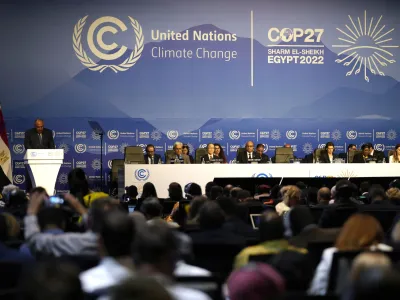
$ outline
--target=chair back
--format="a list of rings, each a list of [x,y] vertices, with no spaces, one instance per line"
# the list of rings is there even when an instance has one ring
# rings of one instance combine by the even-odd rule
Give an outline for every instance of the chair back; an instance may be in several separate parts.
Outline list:
[[[145,163],[143,151],[142,147],[138,146],[129,146],[125,147],[124,155],[124,159],[126,164],[143,164]]]
[[[275,149],[275,163],[289,163],[291,162],[289,161],[294,159],[293,148],[279,147]]]
[[[205,148],[198,148],[197,150],[196,148],[195,157],[195,162],[196,164],[200,164],[201,162],[201,157],[207,154],[207,149]]]
[[[167,161],[168,156],[171,156],[175,153],[174,150],[166,150],[165,153],[165,163],[167,163],[167,164],[171,162]]]
[[[349,151],[348,154],[348,163],[352,163],[355,155],[363,152],[360,150],[355,150],[353,151]]]
[[[314,158],[314,162],[319,161],[322,154],[322,153],[326,153],[326,150],[324,149],[316,149]]]

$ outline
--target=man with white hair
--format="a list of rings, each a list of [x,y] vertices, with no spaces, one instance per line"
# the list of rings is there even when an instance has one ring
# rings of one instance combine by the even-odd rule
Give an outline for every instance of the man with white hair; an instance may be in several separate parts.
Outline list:
[[[173,149],[174,153],[170,154],[167,155],[166,162],[168,164],[190,164],[190,159],[188,155],[182,153],[182,149],[183,145],[181,142],[175,142],[173,146]]]

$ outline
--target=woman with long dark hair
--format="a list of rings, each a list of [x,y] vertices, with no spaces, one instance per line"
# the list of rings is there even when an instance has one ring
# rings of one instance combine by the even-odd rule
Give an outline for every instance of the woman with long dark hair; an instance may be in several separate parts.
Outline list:
[[[188,145],[189,144],[183,144],[182,149],[182,154],[185,154],[189,156],[190,162],[192,164],[194,164],[194,159],[192,155],[190,155],[190,149]]]
[[[141,197],[144,200],[150,197],[154,197],[157,198],[157,193],[154,185],[150,182],[146,182],[143,186],[143,189]]]
[[[389,159],[389,163],[400,163],[400,144],[397,144],[395,147],[395,149],[393,155],[390,155]]]
[[[214,155],[218,156],[218,158],[222,159],[224,164],[227,163],[227,159],[225,155],[224,151],[221,145],[217,143],[214,143]]]

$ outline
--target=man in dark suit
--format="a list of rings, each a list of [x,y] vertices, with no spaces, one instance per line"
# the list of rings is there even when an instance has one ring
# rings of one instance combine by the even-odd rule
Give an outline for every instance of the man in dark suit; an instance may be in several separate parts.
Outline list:
[[[190,164],[190,160],[189,156],[182,153],[183,143],[179,142],[175,142],[173,146],[173,149],[174,153],[170,154],[167,155],[166,159],[166,163],[169,164],[182,164],[180,163],[186,164]]]
[[[381,162],[386,159],[385,158],[384,152],[376,150],[374,150],[374,145],[373,147],[372,143],[367,143],[368,147],[369,145],[370,155],[374,160],[378,162]]]
[[[374,157],[370,156],[370,150],[369,145],[365,144],[361,146],[362,153],[359,153],[355,155],[354,154],[353,163],[368,163]]]
[[[208,163],[214,163],[217,158],[218,160],[218,156],[214,155],[214,144],[210,143],[208,144],[207,145],[207,154],[206,154],[201,157],[201,162]]]
[[[239,153],[236,159],[237,163],[242,163],[244,164],[249,163],[249,159],[251,160],[256,158],[256,154],[254,151],[254,144],[252,141],[248,141],[245,146],[245,151]]]
[[[259,163],[268,163],[269,159],[268,155],[264,154],[265,148],[266,147],[262,144],[257,144],[256,149],[256,155],[255,157],[256,159],[260,159]]]
[[[333,163],[337,157],[338,156],[333,153],[335,149],[334,146],[335,145],[331,142],[327,142],[325,147],[325,151],[321,151],[320,157],[319,160],[320,163]]]
[[[146,154],[144,155],[145,163],[148,164],[157,164],[161,163],[161,157],[159,154],[155,154],[155,150],[154,145],[150,144],[148,144],[146,148]]]
[[[26,131],[25,136],[24,143],[25,149],[54,149],[55,147],[52,131],[44,127],[44,122],[40,119],[36,119],[34,125],[35,127]]]

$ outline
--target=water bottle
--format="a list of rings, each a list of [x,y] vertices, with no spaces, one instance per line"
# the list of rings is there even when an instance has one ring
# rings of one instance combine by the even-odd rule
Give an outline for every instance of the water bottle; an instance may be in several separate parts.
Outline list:
[[[271,164],[272,164],[272,158],[270,156],[268,163]]]
[[[384,157],[382,161],[382,163],[386,163],[386,158]]]
[[[162,164],[162,162],[161,157],[158,161],[158,164]]]
[[[314,163],[319,164],[319,157],[316,157],[316,162]]]
[[[203,157],[201,163],[201,164],[205,164],[205,161]]]
[[[175,164],[179,164],[180,162],[180,161],[178,157],[177,155],[174,162]]]

